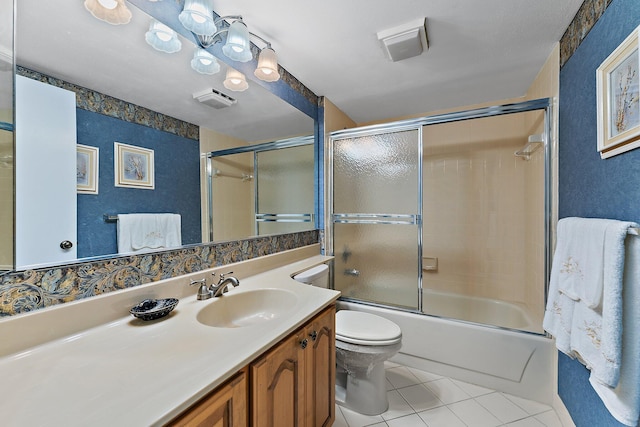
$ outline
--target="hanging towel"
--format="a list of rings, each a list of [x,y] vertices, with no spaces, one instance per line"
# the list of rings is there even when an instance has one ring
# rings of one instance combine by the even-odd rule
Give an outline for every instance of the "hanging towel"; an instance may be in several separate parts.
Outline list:
[[[559,291],[575,301],[582,301],[590,308],[597,308],[601,303],[603,286],[605,233],[609,225],[618,223],[618,221],[587,218],[564,218],[558,224],[558,246],[555,252],[559,254],[560,269],[558,279]],[[570,237],[563,239],[561,244],[560,233]]]
[[[620,377],[617,387],[613,388],[603,384],[591,375],[590,379],[591,384],[610,412],[618,421],[627,426],[636,426],[640,417],[640,356],[640,308],[640,256],[640,237],[633,236],[626,239],[623,287],[622,344],[622,364],[620,370]]]
[[[572,259],[571,252],[572,247],[571,242],[574,235],[580,233],[577,218],[568,218],[559,220],[557,230],[557,243],[552,265],[547,303],[543,323],[543,328],[555,337],[557,349],[573,358],[575,357],[571,350],[571,332],[575,300],[568,296],[567,288],[573,290],[574,286],[568,283],[576,275],[580,274],[571,261],[567,264],[566,260]]]
[[[622,323],[622,277],[625,257],[624,244],[629,227],[636,227],[636,223],[600,219],[566,218],[559,221],[557,246],[553,261],[549,293],[543,324],[544,329],[556,338],[556,345],[559,350],[573,358],[577,357],[590,369],[593,378],[611,387],[615,387],[620,376]],[[590,275],[601,276],[601,281],[588,279]],[[588,250],[584,250],[587,245],[593,246]],[[597,266],[590,266],[591,261]]]
[[[119,253],[134,252],[147,249],[153,249],[177,247],[181,245],[181,218],[179,214],[120,214],[118,217],[117,236]]]
[[[591,378],[611,387],[615,387],[618,383],[620,372],[622,350],[621,346],[622,334],[622,295],[623,275],[625,259],[625,241],[629,227],[636,227],[636,223],[617,221],[601,220],[607,224],[604,238],[603,257],[604,261],[602,305],[596,308],[591,308],[586,300],[579,300],[576,304],[573,319],[571,342],[572,351],[579,355],[584,364],[591,370]]]

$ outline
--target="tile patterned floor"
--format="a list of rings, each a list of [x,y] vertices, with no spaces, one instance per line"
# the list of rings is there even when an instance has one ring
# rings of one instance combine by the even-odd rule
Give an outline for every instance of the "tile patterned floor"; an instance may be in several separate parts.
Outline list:
[[[387,393],[390,405],[388,411],[378,416],[365,416],[336,405],[336,420],[332,427],[361,427],[366,426],[387,427],[495,427],[499,426],[520,427],[563,427],[553,408],[543,404],[510,395],[393,363],[388,361],[385,365],[387,380]]]

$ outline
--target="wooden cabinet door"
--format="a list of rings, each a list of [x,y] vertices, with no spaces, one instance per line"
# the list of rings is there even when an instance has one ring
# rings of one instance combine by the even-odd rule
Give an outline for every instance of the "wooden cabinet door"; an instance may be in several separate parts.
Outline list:
[[[250,370],[251,376],[251,400],[252,404],[251,419],[251,427],[302,427],[304,423],[305,409],[303,405],[304,399],[304,351],[301,347],[302,334],[303,330],[301,330],[283,341],[259,359],[251,364]]]
[[[246,368],[222,386],[211,393],[196,404],[186,412],[167,425],[170,427],[180,427],[184,426],[195,427],[247,427],[247,391],[248,389]]]
[[[335,306],[332,306],[316,317],[305,329],[309,345],[305,352],[305,362],[306,372],[305,376],[306,396],[306,427],[318,427],[331,426],[335,419]]]

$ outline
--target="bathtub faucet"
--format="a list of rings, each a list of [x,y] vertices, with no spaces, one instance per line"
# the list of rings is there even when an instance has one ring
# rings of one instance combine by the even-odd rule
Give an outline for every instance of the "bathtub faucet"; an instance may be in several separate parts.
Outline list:
[[[349,276],[353,276],[358,277],[360,274],[359,270],[353,269],[345,269],[343,274]]]

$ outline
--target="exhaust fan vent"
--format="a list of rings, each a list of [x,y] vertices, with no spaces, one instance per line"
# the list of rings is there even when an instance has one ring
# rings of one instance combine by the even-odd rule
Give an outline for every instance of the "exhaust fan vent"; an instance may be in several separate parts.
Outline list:
[[[394,62],[417,56],[428,50],[428,42],[426,24],[428,19],[424,18],[389,29],[378,32],[377,36],[388,59]]]
[[[211,88],[206,90],[199,92],[193,94],[193,98],[197,100],[202,103],[217,109],[225,108],[237,103],[237,100],[215,89]]]

